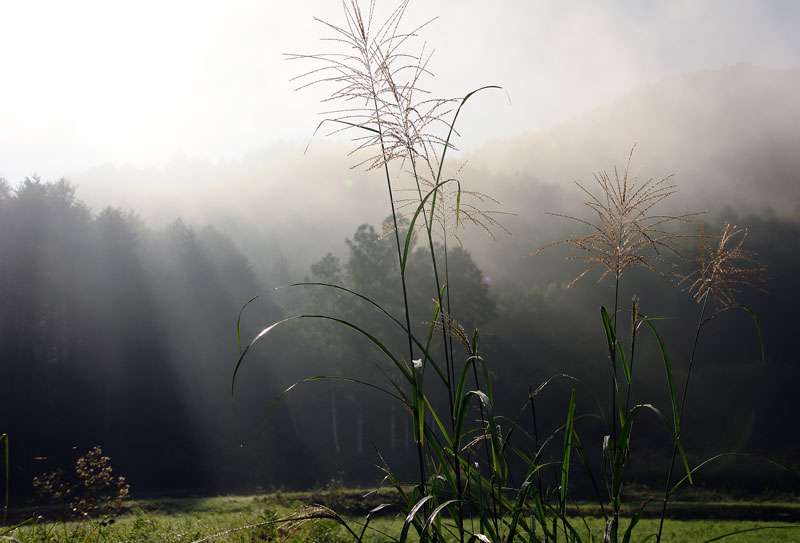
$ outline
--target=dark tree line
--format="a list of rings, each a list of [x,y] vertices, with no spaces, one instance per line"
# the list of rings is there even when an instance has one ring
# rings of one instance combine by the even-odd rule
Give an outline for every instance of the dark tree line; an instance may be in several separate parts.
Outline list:
[[[210,227],[197,232],[179,219],[160,230],[150,230],[135,214],[109,207],[94,215],[75,195],[75,188],[65,181],[48,183],[28,178],[13,191],[5,182],[0,195],[0,393],[3,405],[0,424],[12,439],[12,487],[24,494],[33,476],[54,466],[67,466],[95,444],[101,444],[134,485],[150,489],[201,488],[217,477],[206,465],[223,439],[208,441],[210,434],[231,438],[230,417],[215,417],[216,411],[230,412],[230,399],[224,390],[236,348],[233,324],[242,299],[260,289],[249,264],[229,238]]]
[[[30,495],[32,476],[58,467],[67,468],[93,445],[101,445],[135,493],[235,491],[274,486],[307,487],[337,477],[367,485],[379,481],[377,449],[398,473],[413,469],[409,414],[381,392],[339,379],[301,384],[279,402],[266,422],[263,418],[272,400],[293,383],[315,375],[352,378],[386,386],[393,368],[369,341],[336,323],[315,318],[283,324],[258,345],[240,370],[232,398],[231,377],[237,358],[236,321],[244,301],[265,291],[242,315],[242,340],[247,341],[263,327],[291,314],[330,315],[363,327],[396,353],[405,354],[403,333],[374,307],[345,292],[321,286],[293,287],[273,292],[274,278],[259,277],[232,238],[211,227],[195,228],[178,219],[162,228],[149,228],[135,213],[110,207],[94,213],[76,197],[75,188],[65,181],[46,183],[32,177],[15,188],[0,180],[0,433],[9,433],[12,458],[11,484],[15,495]],[[768,455],[798,465],[800,440],[783,422],[800,408],[794,389],[800,376],[794,340],[799,300],[793,277],[800,264],[794,245],[800,231],[798,220],[768,214],[738,217],[732,211],[706,222],[732,221],[749,227],[748,247],[768,266],[769,293],[743,292],[741,298],[758,316],[766,347],[763,364],[753,320],[742,310],[722,313],[703,336],[684,428],[687,452],[695,459],[732,449]],[[479,329],[482,355],[491,371],[498,410],[512,417],[527,400],[529,388],[558,373],[571,373],[599,391],[607,388],[596,376],[606,374],[599,305],[609,305],[612,289],[587,279],[565,288],[575,273],[554,256],[524,260],[504,256],[504,275],[518,279],[492,288],[467,250],[456,245],[447,254],[451,314],[469,334]],[[336,284],[365,295],[397,317],[402,315],[396,248],[385,230],[362,224],[342,245],[310,265],[307,281]],[[696,303],[670,278],[626,272],[622,299],[637,294],[647,315],[670,318],[660,322],[679,383],[683,378],[698,310]],[[425,338],[434,312],[436,293],[427,249],[413,247],[407,270],[413,330]],[[646,483],[649,473],[661,473],[670,444],[656,424],[639,429],[632,457]],[[638,348],[644,384],[640,400],[668,406],[663,369],[655,342],[645,337]],[[562,425],[569,385],[542,394],[539,413],[542,426]],[[709,482],[729,486],[762,483],[763,472],[735,463],[732,471],[709,472]],[[586,429],[586,447],[598,449],[603,436]],[[530,284],[523,278],[563,276],[563,282]],[[594,404],[582,395],[577,408],[587,413]],[[770,485],[792,484],[777,476]],[[550,269],[532,274],[534,266]]]

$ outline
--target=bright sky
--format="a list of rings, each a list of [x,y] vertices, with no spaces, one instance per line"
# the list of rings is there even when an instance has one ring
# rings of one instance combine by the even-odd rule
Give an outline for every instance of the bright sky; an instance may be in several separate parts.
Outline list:
[[[36,171],[47,180],[107,163],[142,167],[161,166],[178,155],[212,160],[235,158],[276,141],[307,142],[320,118],[322,89],[296,92],[288,79],[307,67],[283,58],[285,52],[314,53],[328,50],[318,38],[329,35],[313,16],[338,24],[342,22],[342,3],[330,0],[283,2],[268,0],[141,0],[134,2],[99,0],[0,0],[0,175],[13,184]],[[459,96],[481,85],[497,84],[506,88],[512,104],[501,94],[480,96],[463,118],[461,148],[470,149],[488,140],[551,126],[604,103],[641,85],[667,76],[747,61],[771,68],[800,68],[800,3],[793,0],[645,1],[574,2],[521,0],[415,0],[407,12],[408,27],[438,15],[422,36],[436,50],[431,66],[437,77],[429,86],[438,96]],[[378,0],[379,19],[397,2]]]

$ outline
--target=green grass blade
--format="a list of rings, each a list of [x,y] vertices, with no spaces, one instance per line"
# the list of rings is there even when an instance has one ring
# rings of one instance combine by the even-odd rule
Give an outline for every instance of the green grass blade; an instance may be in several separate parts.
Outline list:
[[[677,399],[672,371],[670,361],[666,347],[660,335],[655,327],[652,323],[650,318],[640,314],[640,318],[650,329],[657,341],[665,368],[668,384],[673,413],[673,421],[675,434],[680,436],[680,417]]]
[[[341,324],[354,330],[366,338],[390,359],[409,383],[413,383],[413,376],[406,366],[397,359],[381,341],[358,326],[348,321],[324,315],[305,314],[286,318],[276,322],[260,331],[241,353],[234,369],[231,385],[231,392],[233,395],[236,378],[242,363],[249,350],[261,339],[278,326],[291,321],[301,319],[320,319],[327,320]]]
[[[455,179],[447,179],[447,180],[439,182],[424,196],[418,205],[412,217],[405,239],[401,262],[401,275],[404,275],[408,259],[411,241],[414,235],[414,226],[420,214],[424,212],[424,207],[429,198],[435,195],[442,186],[449,182],[457,182],[460,191],[460,182]]]
[[[553,533],[555,541],[557,522],[560,521],[563,523],[567,537],[571,536],[573,541],[580,543],[584,540],[581,538],[579,533],[566,516],[561,514],[559,510],[549,505],[548,508],[554,515],[553,521],[554,527]],[[569,541],[568,537],[567,541]]]
[[[374,515],[383,510],[390,507],[393,507],[393,504],[381,504],[376,507],[370,510],[367,515],[357,540],[358,543],[362,542],[366,531],[371,521],[374,517]]]
[[[759,324],[757,316],[754,311],[744,304],[740,304],[738,307],[747,312],[752,318],[757,331],[760,345],[762,362],[765,362],[765,352],[762,333],[761,328]]]
[[[4,498],[3,513],[2,526],[6,526],[9,500],[10,466],[9,441],[9,437],[7,433],[5,433],[0,436],[0,442],[2,442],[4,446]]]
[[[530,400],[530,396],[534,398],[540,393],[544,391],[551,383],[557,379],[563,379],[580,384],[592,397],[596,406],[602,423],[605,424],[605,417],[601,402],[590,386],[580,379],[569,374],[561,373],[559,374],[554,374],[540,384],[529,397],[528,400]]]
[[[440,302],[438,302],[444,298],[444,294],[447,284],[443,285],[435,302],[434,314],[430,322],[426,344],[426,351],[429,351],[435,329],[435,325],[438,320],[441,309]]]
[[[456,225],[458,228],[459,224],[460,215],[461,191],[461,187],[459,183],[456,199]]]
[[[514,538],[515,538],[520,516],[522,512],[530,485],[530,480],[526,480],[521,486],[519,490],[513,507],[511,511],[511,521],[509,525],[506,543],[513,543]]]
[[[502,478],[504,473],[503,462],[500,454],[501,448],[500,441],[494,421],[492,402],[488,398],[487,394],[479,390],[475,390],[467,393],[467,395],[472,395],[477,397],[486,411],[486,415],[488,423],[488,429],[491,440],[491,453],[494,472]]]
[[[303,379],[294,383],[285,389],[272,401],[265,414],[264,418],[267,419],[272,411],[285,396],[295,388],[303,384],[325,380],[329,380],[342,381],[365,386],[384,393],[401,402],[410,409],[411,403],[407,397],[398,389],[399,393],[395,394],[386,389],[372,383],[351,378],[338,376],[320,375]]]
[[[601,305],[601,316],[605,331],[606,335],[609,356],[612,357],[614,356],[614,350],[616,343],[616,339],[610,317],[605,307]]]
[[[727,457],[740,457],[757,459],[771,464],[784,470],[800,479],[800,471],[797,470],[781,462],[770,458],[748,453],[721,453],[705,460],[696,466],[690,472],[694,473],[703,467],[719,459]],[[669,498],[681,485],[689,479],[686,475],[672,487],[667,495]]]
[[[570,458],[572,446],[573,429],[574,421],[574,416],[576,404],[576,392],[574,388],[571,394],[565,429],[562,461],[561,478],[561,487],[560,508],[562,515],[566,515],[566,505],[568,488],[570,465]]]
[[[630,543],[630,541],[634,527],[635,527],[641,518],[644,512],[646,507],[649,503],[649,500],[645,500],[641,505],[639,509],[636,514],[632,517],[626,530],[624,534],[622,543]]]
[[[548,541],[555,538],[553,532],[551,532],[549,523],[546,515],[544,497],[537,492],[534,496],[534,505],[535,507],[533,513],[542,530],[542,531],[545,536],[545,540]]]
[[[462,99],[450,124],[443,148],[441,159],[439,161],[439,167],[436,179],[437,183],[441,178],[441,173],[447,151],[450,147],[450,141],[455,129],[455,125],[459,115],[463,107],[470,98],[476,94],[485,90],[492,89],[502,89],[502,87],[494,85],[488,85],[476,89],[470,92]]]
[[[411,524],[417,521],[416,516],[423,507],[426,502],[432,499],[432,496],[425,496],[414,505],[404,521],[398,543],[403,543],[406,541]]]
[[[706,540],[702,543],[710,543],[721,540],[728,537],[739,534],[767,530],[789,530],[800,529],[800,525],[794,525],[790,526],[766,526],[756,527],[734,531]]]
[[[599,486],[593,469],[592,469],[590,460],[584,448],[576,430],[573,430],[575,444],[575,448],[589,477],[603,517],[607,522],[608,518],[608,514],[605,507],[604,500],[601,496]]]
[[[477,361],[480,357],[472,356],[467,359],[462,368],[459,378],[458,384],[454,394],[454,413],[456,418],[454,428],[453,442],[455,448],[459,448],[460,438],[465,422],[466,410],[461,408],[467,401],[467,397],[464,393],[464,389],[466,385],[466,380],[470,369]]]
[[[628,437],[634,420],[638,414],[642,409],[646,409],[652,412],[662,421],[677,447],[679,453],[685,469],[689,483],[693,485],[692,471],[689,467],[687,458],[678,434],[674,430],[667,418],[658,408],[650,404],[638,404],[631,409],[630,415],[626,424],[630,426],[627,431]]]
[[[261,297],[261,295],[256,295],[250,299],[243,305],[238,314],[236,327],[237,343],[240,355],[242,352],[242,346],[240,328],[242,315],[245,309],[253,302],[257,299]]]
[[[428,347],[422,344],[414,335],[410,333],[406,326],[385,309],[370,298],[364,295],[345,287],[333,284],[320,282],[299,282],[280,288],[314,286],[319,286],[342,291],[348,294],[356,297],[366,302],[378,310],[402,330],[404,336],[410,336],[413,342],[420,350],[424,356],[424,360],[432,365],[444,382],[448,381],[445,373],[430,355]]]
[[[444,502],[434,509],[431,514],[427,519],[423,527],[423,532],[427,532],[427,531],[435,520],[441,511],[453,504],[457,503],[459,501],[452,499]]]
[[[451,436],[450,435],[441,419],[431,403],[429,398],[425,395],[424,401],[428,408],[428,411],[434,419],[437,426],[447,442],[447,445],[452,448],[454,447]]]
[[[631,373],[626,355],[621,343],[617,340],[616,342],[617,350],[620,356],[620,360],[622,364],[624,374],[626,379],[626,382],[629,386],[631,383]]]
[[[743,304],[732,306],[728,306],[721,309],[712,315],[701,321],[700,325],[701,327],[707,324],[722,313],[734,308],[738,308],[743,310],[751,316],[754,322],[758,334],[761,351],[762,362],[765,362],[765,352],[761,328],[756,314],[750,307]]]

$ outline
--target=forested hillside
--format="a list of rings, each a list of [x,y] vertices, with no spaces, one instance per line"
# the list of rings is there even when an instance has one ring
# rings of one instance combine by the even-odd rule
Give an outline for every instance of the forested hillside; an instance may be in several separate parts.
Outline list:
[[[375,347],[338,324],[309,322],[290,325],[263,342],[241,370],[233,398],[229,388],[237,355],[236,320],[242,303],[265,288],[234,241],[211,226],[193,227],[178,219],[160,229],[151,229],[133,212],[109,207],[92,214],[68,182],[28,179],[13,189],[3,184],[0,223],[0,314],[2,423],[12,439],[12,488],[27,495],[32,476],[49,469],[69,466],[77,455],[99,443],[136,490],[148,493],[313,485],[337,477],[369,484],[378,473],[363,473],[365,462],[375,461],[375,445],[397,469],[409,462],[409,416],[379,394],[347,381],[306,383],[288,395],[265,422],[261,421],[271,401],[289,384],[314,375],[331,375],[379,383],[392,370]],[[711,229],[724,219],[748,226],[747,245],[770,270],[769,294],[751,290],[740,296],[757,314],[764,337],[765,359],[762,363],[757,330],[745,311],[726,311],[709,329],[696,367],[696,387],[705,392],[692,397],[688,410],[716,414],[711,421],[696,419],[686,428],[686,448],[695,458],[721,449],[766,453],[797,463],[800,443],[794,433],[781,431],[785,414],[800,408],[793,390],[800,374],[793,346],[793,309],[800,300],[792,284],[799,257],[792,248],[800,230],[799,221],[766,216],[729,217],[704,217]],[[470,335],[477,326],[498,395],[498,408],[511,415],[524,404],[529,389],[554,374],[571,373],[599,390],[597,367],[604,364],[599,306],[608,303],[609,291],[588,278],[567,289],[574,270],[561,266],[561,280],[502,289],[492,287],[467,250],[455,246],[449,253],[453,311]],[[395,315],[401,308],[391,268],[396,264],[391,239],[365,223],[333,250],[346,256],[321,255],[309,268],[306,279],[345,286],[373,298]],[[243,340],[284,315],[326,313],[356,322],[390,345],[400,340],[395,325],[367,304],[354,303],[351,296],[311,285],[270,292],[247,307],[243,316]],[[699,308],[673,279],[631,274],[624,297],[637,293],[647,315],[669,317],[662,326],[680,380]],[[413,315],[431,315],[412,324],[423,333],[434,312],[425,250],[418,250],[409,265]],[[653,341],[642,340],[644,391],[668,401]],[[655,429],[644,431],[632,460],[640,462],[644,482],[666,437]],[[543,424],[558,424],[565,398],[554,391],[544,398]],[[720,485],[748,484],[741,471],[714,479]],[[549,262],[561,255],[535,255]]]
[[[396,369],[372,342],[322,315],[331,315],[364,328],[388,347],[402,346],[407,336],[379,309],[345,291],[319,286],[286,286],[301,281],[338,285],[367,296],[400,320],[403,313],[394,232],[384,220],[385,185],[370,172],[354,171],[341,146],[314,142],[304,157],[301,148],[282,147],[251,154],[238,163],[176,163],[160,172],[102,167],[66,180],[0,180],[0,433],[9,433],[12,492],[29,496],[34,475],[59,467],[67,469],[93,445],[101,445],[136,493],[218,492],[269,487],[309,487],[336,478],[369,485],[380,480],[378,451],[400,473],[414,472],[412,417],[384,393],[346,379],[387,385]],[[476,329],[495,392],[495,408],[511,421],[527,402],[529,391],[553,375],[569,373],[602,397],[608,361],[600,306],[613,306],[613,286],[593,272],[569,287],[583,269],[566,245],[535,251],[589,227],[545,212],[591,219],[578,183],[594,194],[594,172],[622,170],[635,140],[631,171],[677,186],[661,211],[674,216],[709,210],[674,224],[685,260],[666,254],[657,275],[626,269],[619,300],[625,309],[636,294],[642,314],[657,318],[677,382],[683,382],[701,309],[679,277],[691,273],[699,223],[716,236],[727,222],[744,229],[737,239],[765,267],[769,280],[735,294],[741,307],[723,311],[703,328],[682,437],[692,461],[723,451],[748,451],[800,465],[800,439],[785,422],[800,409],[800,368],[795,343],[800,292],[793,284],[800,265],[798,199],[798,72],[736,66],[657,82],[555,129],[492,144],[446,164],[464,185],[462,210],[486,214],[506,227],[476,228],[434,242],[437,261],[447,266],[452,316],[470,339]],[[409,244],[407,272],[411,328],[424,340],[434,317],[436,286],[424,235]],[[656,421],[639,424],[630,458],[639,482],[659,484],[652,474],[663,473],[670,439]],[[640,330],[637,352],[641,399],[669,411],[663,363],[655,338]],[[738,459],[706,474],[708,485],[778,487],[795,484],[770,468]],[[537,412],[541,426],[562,426],[572,381],[547,388]],[[265,326],[296,314],[316,317],[286,322],[255,346],[231,384],[239,353],[237,324],[243,304],[262,293],[241,312],[241,341],[245,344]],[[589,454],[600,454],[602,438],[578,418]],[[291,384],[318,375],[338,379],[303,383],[281,399],[265,420],[272,401]],[[414,206],[404,208],[400,229],[408,228]],[[576,410],[589,412],[591,395]],[[432,333],[432,349],[443,339]]]

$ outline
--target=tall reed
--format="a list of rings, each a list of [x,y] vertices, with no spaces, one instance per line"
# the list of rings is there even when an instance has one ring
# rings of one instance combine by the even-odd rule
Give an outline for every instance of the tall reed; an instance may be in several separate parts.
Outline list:
[[[680,256],[686,237],[668,230],[676,222],[688,222],[694,214],[666,215],[653,212],[676,191],[670,177],[644,180],[630,169],[633,148],[623,172],[595,174],[598,194],[580,185],[594,220],[555,214],[576,221],[588,231],[549,245],[567,244],[580,252],[572,257],[589,265],[572,283],[596,268],[615,281],[612,312],[601,306],[599,317],[606,336],[611,398],[607,407],[579,378],[557,374],[531,390],[514,418],[497,416],[488,365],[481,352],[479,331],[465,331],[451,311],[446,249],[442,269],[433,236],[446,240],[464,221],[490,229],[498,225],[496,211],[482,211],[480,205],[491,200],[461,187],[459,179],[442,175],[460,112],[474,94],[496,86],[481,87],[458,100],[426,98],[421,86],[431,58],[424,45],[419,53],[407,52],[423,25],[408,32],[400,29],[409,1],[402,1],[383,23],[376,26],[374,1],[365,12],[355,0],[344,4],[345,24],[322,23],[333,33],[330,43],[344,48],[342,52],[288,56],[316,66],[297,78],[300,87],[328,84],[334,88],[328,101],[339,102],[320,125],[354,132],[358,164],[381,172],[387,183],[405,314],[397,318],[374,300],[347,287],[325,283],[298,283],[290,287],[329,289],[365,303],[368,311],[385,320],[408,341],[407,354],[393,352],[386,337],[378,337],[359,323],[328,314],[305,313],[283,319],[265,328],[244,346],[237,325],[240,353],[233,372],[232,387],[250,349],[278,326],[294,320],[324,320],[342,325],[365,337],[393,367],[387,385],[329,376],[377,389],[402,404],[412,416],[419,477],[412,487],[398,477],[377,451],[386,479],[397,491],[405,521],[393,540],[403,543],[413,528],[421,539],[471,541],[583,541],[582,529],[595,541],[585,517],[570,517],[568,505],[577,505],[571,490],[576,456],[592,486],[606,524],[602,540],[628,543],[648,504],[644,502],[621,531],[622,492],[634,421],[643,413],[650,413],[663,423],[674,446],[673,466],[679,455],[685,481],[693,482],[693,474],[682,446],[680,426],[688,379],[679,408],[671,359],[653,318],[641,313],[639,298],[632,298],[629,342],[620,339],[620,293],[624,271],[635,266],[655,271],[672,255]],[[643,326],[651,331],[665,375],[671,413],[666,414],[651,403],[631,404],[637,333]],[[423,336],[413,331],[409,311],[406,277],[413,236],[420,232],[427,242],[434,279],[430,322]],[[571,385],[562,424],[548,433],[540,428],[536,401],[558,381]],[[595,420],[603,430],[602,466],[599,470],[581,438],[581,420]],[[393,183],[395,171],[412,179],[401,200]],[[398,223],[398,206],[409,206],[409,226],[402,237]],[[269,411],[296,386],[326,377],[312,377],[289,386],[272,402]],[[595,408],[586,412],[579,404],[578,390],[585,390]],[[354,540],[361,541],[372,517],[367,517],[362,530],[348,529]],[[468,196],[476,197],[477,204],[461,202]],[[318,518],[333,518],[329,511],[321,511]],[[445,398],[434,397],[437,386]]]
[[[725,223],[718,239],[707,235],[701,222],[699,233],[696,239],[696,255],[688,261],[697,267],[682,279],[682,283],[688,284],[687,290],[701,306],[686,375],[678,418],[679,423],[683,420],[685,413],[685,405],[692,371],[702,328],[722,312],[733,307],[738,307],[749,313],[753,318],[761,345],[762,361],[764,357],[763,343],[757,317],[748,306],[736,304],[736,295],[740,287],[751,287],[764,291],[762,284],[767,280],[766,267],[755,259],[755,254],[742,248],[747,231]],[[667,475],[656,542],[660,543],[667,506],[670,496],[676,451],[674,448]],[[706,310],[711,297],[717,310],[711,317],[706,317]]]

